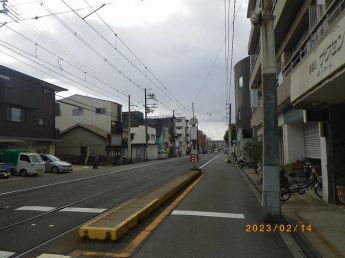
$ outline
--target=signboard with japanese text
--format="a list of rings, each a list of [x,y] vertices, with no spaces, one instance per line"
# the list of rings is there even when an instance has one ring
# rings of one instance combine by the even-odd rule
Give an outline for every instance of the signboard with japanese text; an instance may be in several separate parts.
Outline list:
[[[291,74],[291,102],[295,101],[301,97],[315,86],[337,71],[341,67],[344,65],[345,61],[345,16],[343,15],[342,19],[335,23],[321,39],[321,42],[313,48],[310,51],[304,59],[303,58]]]

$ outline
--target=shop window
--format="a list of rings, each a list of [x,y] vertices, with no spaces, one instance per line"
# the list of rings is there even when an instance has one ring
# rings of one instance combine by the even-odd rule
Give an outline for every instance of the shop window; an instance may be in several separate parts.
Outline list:
[[[39,119],[39,125],[42,126],[49,126],[49,120],[47,119]]]

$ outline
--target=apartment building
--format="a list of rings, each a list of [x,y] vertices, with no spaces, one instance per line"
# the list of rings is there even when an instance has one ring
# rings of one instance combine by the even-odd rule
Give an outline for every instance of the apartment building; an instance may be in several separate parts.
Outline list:
[[[250,57],[248,56],[237,63],[234,67],[234,76],[235,98],[235,117],[236,121],[237,141],[237,145],[236,154],[240,153],[245,143],[252,140],[251,115],[252,117],[252,107],[257,107],[257,100],[253,99],[251,103],[250,95],[250,91],[257,91],[257,86],[254,85],[252,90],[249,88],[250,70]]]
[[[189,132],[188,130],[190,126],[189,124],[189,120],[187,118],[183,117],[176,117],[175,120],[175,142],[176,150],[175,154],[178,153],[180,153],[180,155],[187,155],[188,150],[189,146]]]
[[[0,148],[19,149],[27,149],[31,152],[55,154],[55,146],[56,142],[60,137],[60,131],[56,129],[55,122],[55,118],[59,113],[59,105],[55,99],[55,93],[68,90],[60,87],[0,65]]]
[[[301,0],[297,1],[281,0],[272,0],[272,14],[274,18],[276,65],[278,105],[278,122],[280,134],[280,164],[292,163],[297,159],[305,159],[319,166],[322,177],[324,201],[331,203],[338,202],[335,191],[335,185],[345,185],[345,154],[345,124],[342,120],[345,109],[345,88],[343,84],[345,77],[345,48],[344,44],[345,30],[345,5],[344,0]],[[262,139],[262,98],[261,71],[261,53],[260,32],[259,28],[252,26],[248,46],[248,53],[250,57],[250,73],[249,87],[256,86],[258,90],[257,96],[259,104],[257,108],[253,108],[251,123],[253,133],[258,139]],[[247,16],[249,19],[254,11],[260,7],[261,0],[249,0]]]
[[[59,100],[60,108],[60,114],[55,118],[56,126],[61,132],[61,141],[57,143],[56,151],[58,155],[66,159],[73,158],[81,161],[88,155],[95,155],[99,156],[100,160],[106,159],[106,156],[117,156],[122,146],[122,105],[115,102],[79,95],[73,95]]]

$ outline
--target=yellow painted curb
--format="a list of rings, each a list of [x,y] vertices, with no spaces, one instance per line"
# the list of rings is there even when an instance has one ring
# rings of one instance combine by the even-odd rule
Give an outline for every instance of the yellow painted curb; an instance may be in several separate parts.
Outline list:
[[[182,188],[201,173],[200,171],[192,175],[181,182],[167,193],[164,193],[164,186],[169,183],[169,182],[151,191],[116,208],[98,217],[79,228],[79,236],[83,238],[103,240],[116,240],[120,238],[141,221]],[[138,210],[132,214],[122,218],[121,216],[125,216],[125,212],[121,213],[121,209],[126,209],[126,205],[133,205],[130,209],[135,209],[137,202]],[[159,198],[155,198],[142,208],[139,207],[150,199],[150,192],[152,197],[160,193],[163,192]],[[124,220],[117,224],[119,219]],[[97,222],[97,226],[91,226],[95,224]],[[111,215],[115,213],[115,217]]]

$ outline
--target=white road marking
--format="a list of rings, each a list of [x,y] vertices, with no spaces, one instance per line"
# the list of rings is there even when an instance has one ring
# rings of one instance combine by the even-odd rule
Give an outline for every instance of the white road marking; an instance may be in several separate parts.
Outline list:
[[[171,213],[174,215],[183,215],[200,216],[213,217],[228,218],[245,219],[245,218],[243,214],[225,213],[210,212],[192,211],[175,210]]]
[[[101,213],[105,211],[106,210],[108,209],[98,208],[86,208],[72,207],[68,207],[66,208],[65,208],[59,211],[64,212],[77,212],[94,213]]]
[[[38,206],[37,206],[24,206],[15,210],[33,211],[42,211],[47,212],[55,209],[55,207]]]
[[[42,254],[36,258],[70,258],[71,256],[58,255],[54,254]]]
[[[200,167],[200,169],[207,165],[207,164],[211,162],[220,155],[218,154],[217,156],[210,160],[206,163]]]
[[[1,251],[0,252],[0,258],[7,258],[15,254],[15,252]]]
[[[60,212],[74,212],[93,213],[101,213],[107,210],[106,208],[91,208],[73,207],[67,207],[58,211]],[[21,211],[38,211],[47,212],[56,209],[56,207],[37,206],[24,206],[14,210]]]

